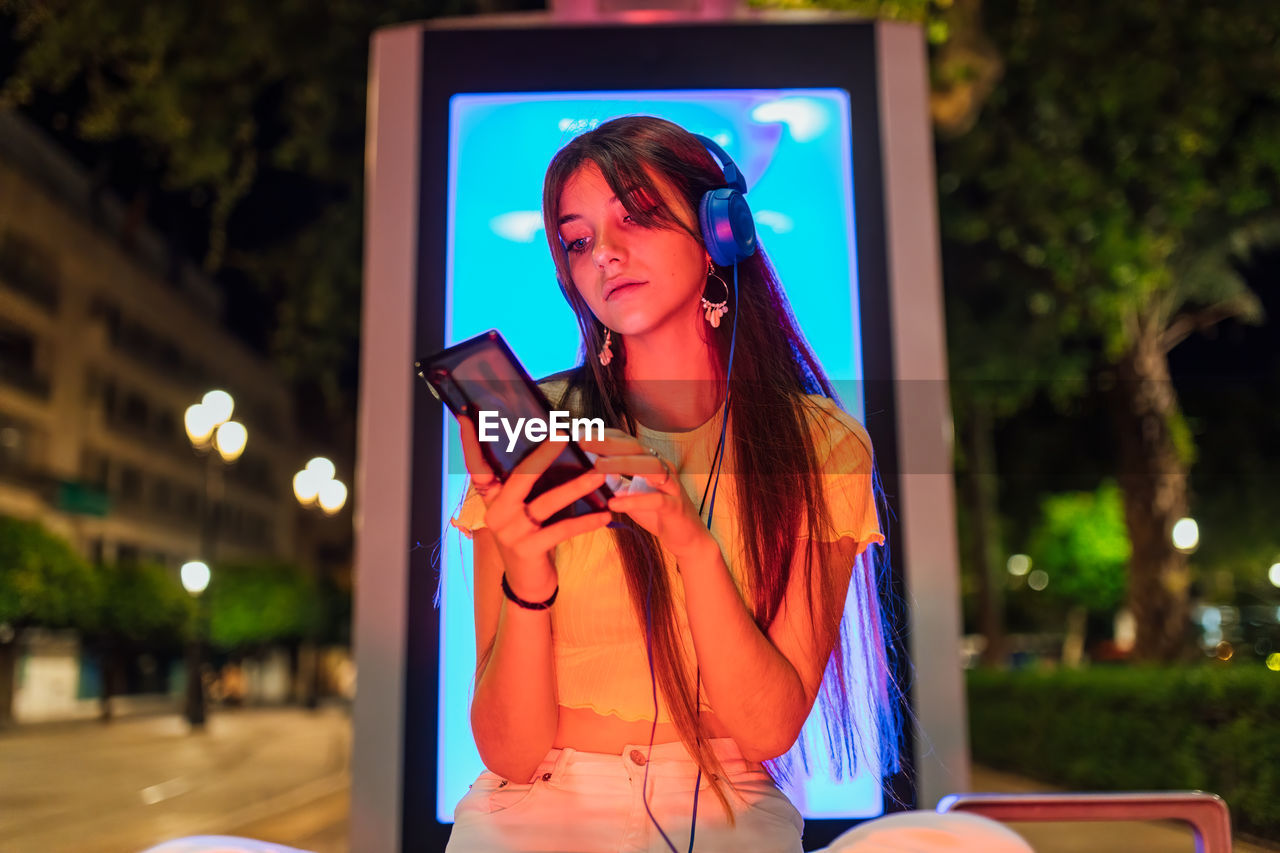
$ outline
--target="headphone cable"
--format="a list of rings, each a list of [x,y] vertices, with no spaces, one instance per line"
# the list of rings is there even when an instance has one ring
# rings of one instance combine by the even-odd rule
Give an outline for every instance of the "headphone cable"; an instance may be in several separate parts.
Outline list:
[[[731,328],[731,337],[725,384],[725,396],[720,434],[713,457],[708,482],[699,505],[699,517],[706,510],[705,524],[710,532],[727,436],[727,426],[732,397],[730,387],[736,340],[738,311],[738,264],[735,260],[733,267],[733,296],[735,308]],[[649,562],[649,583],[646,601],[646,647],[651,679],[654,712],[642,785],[642,799],[647,815],[672,853],[679,852],[655,817],[649,803],[647,782],[649,771],[649,762],[656,733],[658,710],[656,683],[652,646],[653,629],[652,618],[652,591],[655,568],[650,555]],[[688,853],[692,853],[696,834],[696,826],[702,771],[699,765],[695,782]],[[701,701],[700,664],[695,673],[695,711],[700,717]],[[695,737],[701,742],[701,733],[697,732]]]

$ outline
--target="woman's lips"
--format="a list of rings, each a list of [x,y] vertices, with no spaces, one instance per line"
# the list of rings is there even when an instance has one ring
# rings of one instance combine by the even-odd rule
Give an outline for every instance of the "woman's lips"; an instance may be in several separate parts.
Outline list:
[[[609,291],[605,297],[605,301],[610,301],[620,295],[624,295],[646,284],[646,282],[627,282],[614,287]]]

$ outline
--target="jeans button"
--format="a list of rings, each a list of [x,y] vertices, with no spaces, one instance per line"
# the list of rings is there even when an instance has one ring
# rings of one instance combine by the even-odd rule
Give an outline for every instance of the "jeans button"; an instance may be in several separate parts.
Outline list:
[[[646,759],[644,754],[638,749],[633,749],[629,755],[630,760],[637,765],[642,766],[646,764]]]

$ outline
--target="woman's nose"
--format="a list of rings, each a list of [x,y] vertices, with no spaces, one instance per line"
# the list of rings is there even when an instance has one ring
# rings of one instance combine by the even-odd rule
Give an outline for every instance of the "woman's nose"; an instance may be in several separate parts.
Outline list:
[[[602,268],[608,266],[611,261],[623,261],[625,250],[619,235],[614,229],[601,230],[597,237],[592,257],[595,264]]]

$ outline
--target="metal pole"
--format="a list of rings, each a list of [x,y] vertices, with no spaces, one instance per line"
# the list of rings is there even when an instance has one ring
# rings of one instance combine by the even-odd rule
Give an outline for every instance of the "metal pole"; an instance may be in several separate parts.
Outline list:
[[[208,628],[208,605],[202,594],[198,594],[196,611],[194,615],[194,629],[188,644],[186,659],[187,672],[186,719],[193,730],[203,730],[207,715],[207,699],[203,681],[203,666],[205,657],[204,642]],[[215,494],[217,485],[214,467],[217,463],[212,452],[206,452],[204,471],[204,497],[202,505],[201,530],[201,557],[212,567],[216,519]]]

